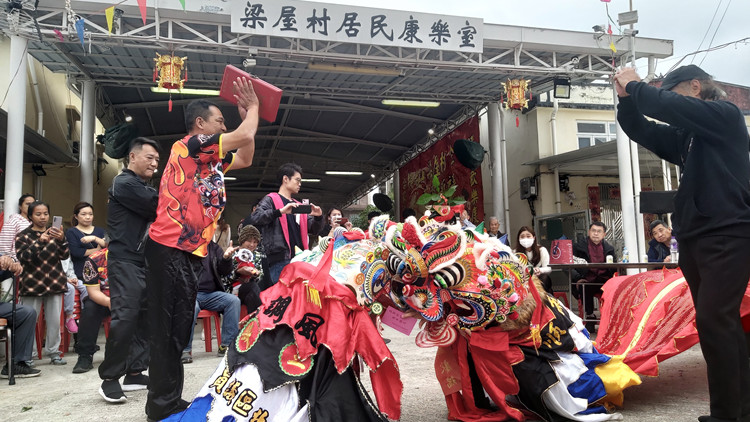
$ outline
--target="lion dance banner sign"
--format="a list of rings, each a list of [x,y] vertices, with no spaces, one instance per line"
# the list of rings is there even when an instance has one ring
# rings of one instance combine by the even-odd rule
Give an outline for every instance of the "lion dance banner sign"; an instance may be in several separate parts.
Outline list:
[[[424,211],[424,207],[417,205],[417,200],[424,192],[435,193],[432,184],[433,175],[437,175],[440,182],[440,191],[444,193],[451,185],[457,185],[455,198],[462,197],[467,201],[466,208],[473,223],[478,224],[484,220],[483,195],[481,169],[471,170],[462,165],[457,159],[453,150],[453,143],[459,139],[465,139],[475,142],[479,142],[479,132],[478,117],[473,117],[445,136],[427,150],[409,162],[399,170],[399,180],[401,209],[412,208],[420,214]]]

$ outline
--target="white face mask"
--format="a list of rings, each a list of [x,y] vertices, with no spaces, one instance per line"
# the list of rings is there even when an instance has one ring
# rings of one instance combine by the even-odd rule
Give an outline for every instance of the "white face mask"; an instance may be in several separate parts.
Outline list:
[[[529,248],[533,245],[534,241],[534,238],[522,238],[524,239],[520,239],[519,242],[523,248]]]

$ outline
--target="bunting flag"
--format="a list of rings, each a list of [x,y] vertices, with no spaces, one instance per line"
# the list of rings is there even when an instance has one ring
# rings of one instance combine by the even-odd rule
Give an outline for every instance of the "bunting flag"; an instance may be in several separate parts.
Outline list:
[[[62,33],[59,29],[53,29],[53,31],[60,42],[62,42],[64,41],[64,37]]]
[[[85,46],[84,41],[85,43],[84,35],[85,21],[82,17],[75,22],[76,31],[82,46],[85,50]]]
[[[138,4],[142,18],[143,23],[145,26],[146,22],[147,8],[146,1],[148,0],[138,0]]]
[[[111,35],[113,26],[114,10],[115,6],[111,6],[105,10],[106,19],[109,33],[110,33]]]
[[[182,6],[183,10],[187,9],[186,8],[185,4],[185,0],[180,0],[180,2]]]

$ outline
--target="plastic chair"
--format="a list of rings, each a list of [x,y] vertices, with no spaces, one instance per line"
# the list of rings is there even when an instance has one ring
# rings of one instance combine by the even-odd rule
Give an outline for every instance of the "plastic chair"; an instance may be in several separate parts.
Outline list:
[[[212,352],[212,338],[211,325],[210,321],[213,316],[215,328],[217,335],[217,347],[221,345],[221,341],[220,316],[218,312],[206,310],[200,310],[197,317],[198,319],[202,320],[203,324],[203,328],[205,340],[205,348],[206,352]]]
[[[564,304],[567,308],[571,308],[570,307],[568,299],[568,294],[565,292],[554,292],[554,297],[564,303]]]
[[[61,341],[60,350],[62,356],[69,351],[70,341],[71,337],[71,333],[67,329],[65,325],[65,315],[63,310],[62,318],[61,337],[62,337]],[[81,307],[80,298],[80,294],[78,290],[75,291],[74,310],[73,312],[74,318],[78,323],[80,321]]]
[[[8,365],[9,371],[12,371],[12,367],[11,344],[11,326],[8,320],[4,318],[0,318],[0,336],[0,341],[4,341],[6,344],[6,364]]]

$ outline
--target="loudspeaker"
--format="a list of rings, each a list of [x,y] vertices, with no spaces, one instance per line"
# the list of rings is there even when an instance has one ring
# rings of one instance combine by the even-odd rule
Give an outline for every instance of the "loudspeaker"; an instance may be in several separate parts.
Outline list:
[[[485,152],[484,148],[477,142],[473,142],[465,139],[459,139],[454,142],[453,148],[456,157],[460,163],[471,170],[477,169],[481,164],[483,160]]]
[[[641,191],[640,196],[640,212],[642,213],[665,214],[674,212],[674,198],[677,191]]]

